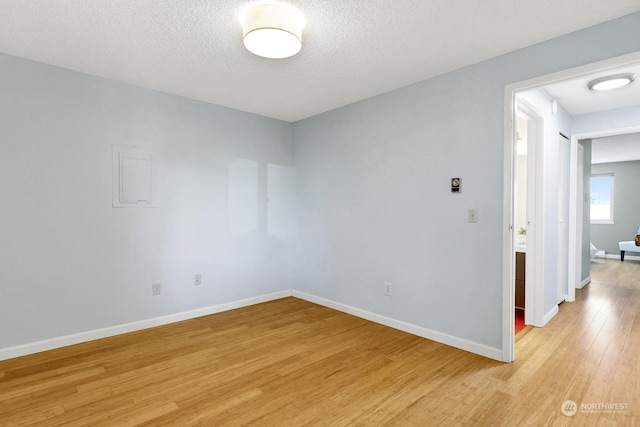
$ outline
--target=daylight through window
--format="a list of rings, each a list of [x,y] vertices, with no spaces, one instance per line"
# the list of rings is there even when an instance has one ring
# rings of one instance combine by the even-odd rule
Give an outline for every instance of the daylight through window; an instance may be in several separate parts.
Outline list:
[[[613,174],[603,174],[599,175],[592,175],[590,182],[591,203],[590,208],[590,215],[591,223],[597,223],[612,224],[614,219],[613,212],[613,193],[614,178]]]

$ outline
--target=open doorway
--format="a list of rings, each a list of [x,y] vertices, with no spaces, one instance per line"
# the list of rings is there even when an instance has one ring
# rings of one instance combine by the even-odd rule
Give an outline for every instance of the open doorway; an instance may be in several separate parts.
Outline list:
[[[618,261],[640,261],[640,247],[636,246],[634,236],[639,233],[640,220],[638,214],[640,202],[637,197],[638,191],[637,185],[640,180],[640,128],[637,132],[593,138],[586,142],[591,145],[591,220],[590,229],[592,242],[596,244],[591,249],[592,266],[605,262],[602,258],[612,258]]]
[[[541,305],[540,296],[541,264],[542,258],[538,252],[543,237],[540,233],[542,229],[536,219],[541,213],[535,211],[543,206],[535,201],[540,195],[541,188],[539,180],[544,129],[544,119],[534,106],[525,100],[519,98],[516,107],[516,131],[514,167],[514,220],[513,224],[514,244],[515,274],[513,278],[515,296],[514,300],[515,332],[527,325],[535,325],[539,323],[539,309]]]
[[[533,202],[534,207],[527,206],[527,210],[532,212],[531,223],[526,228],[527,258],[533,258],[533,272],[540,271],[540,277],[532,283],[532,301],[540,301],[540,306],[534,311],[532,324],[542,327],[554,317],[562,300],[573,301],[572,295],[584,280],[578,265],[584,258],[584,247],[590,243],[588,239],[581,243],[577,240],[584,234],[576,219],[581,202],[589,200],[587,192],[578,188],[578,132],[587,129],[594,133],[599,126],[611,128],[611,123],[606,125],[597,120],[586,121],[586,114],[581,114],[580,121],[553,96],[546,89],[553,85],[569,82],[586,86],[585,80],[597,75],[617,71],[622,68],[640,66],[640,52],[514,84],[505,88],[505,210],[504,219],[506,232],[503,243],[504,268],[503,273],[503,361],[513,361],[515,357],[514,325],[515,291],[514,281],[516,265],[515,252],[518,235],[515,201],[517,160],[517,117],[521,94],[528,92],[534,96],[533,107],[542,118],[544,123],[542,142],[536,150],[540,155],[536,167],[536,195]],[[531,225],[540,230],[532,235],[541,237],[537,242],[538,250],[531,254],[528,243]],[[640,105],[635,115],[618,119],[617,124],[640,125]],[[617,107],[607,104],[603,108],[610,116]],[[525,298],[525,312],[529,301]],[[626,104],[618,108],[631,108]],[[562,183],[562,177],[566,178],[566,185]],[[530,292],[527,282],[526,295]]]
[[[619,243],[625,241],[632,241],[640,223],[638,219],[637,183],[640,178],[640,124],[618,128],[604,129],[600,131],[580,133],[573,136],[580,146],[585,146],[584,180],[585,194],[590,195],[584,202],[584,218],[583,236],[588,237],[589,250],[583,245],[583,255],[582,282],[576,284],[576,289],[580,289],[591,281],[590,267],[595,262],[602,262],[603,258],[622,260]],[[640,260],[634,251],[631,260]],[[640,249],[633,245],[632,249],[640,253]]]
[[[526,290],[526,280],[527,218],[527,177],[528,155],[529,137],[528,133],[529,119],[521,110],[517,110],[516,119],[516,150],[514,192],[514,221],[515,243],[515,275],[514,279],[515,291],[515,321],[514,326],[516,337],[527,325],[525,320],[526,300],[525,296]]]

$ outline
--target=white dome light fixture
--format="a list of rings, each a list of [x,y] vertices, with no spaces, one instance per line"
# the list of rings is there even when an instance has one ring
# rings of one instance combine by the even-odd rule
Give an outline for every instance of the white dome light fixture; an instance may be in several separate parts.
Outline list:
[[[302,46],[302,29],[304,25],[304,20],[301,13],[291,5],[279,2],[259,3],[246,10],[243,17],[243,37],[245,47],[251,52],[262,57],[278,59],[290,57],[298,53]]]
[[[629,84],[635,80],[635,75],[630,73],[624,73],[598,78],[593,80],[588,83],[588,87],[590,90],[603,91],[619,88],[625,86]]]

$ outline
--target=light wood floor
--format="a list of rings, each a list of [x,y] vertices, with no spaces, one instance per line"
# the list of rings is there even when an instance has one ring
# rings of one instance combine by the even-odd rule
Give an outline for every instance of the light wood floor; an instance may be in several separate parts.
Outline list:
[[[640,425],[640,262],[608,260],[593,266],[592,283],[577,293],[577,302],[561,304],[560,312],[546,328],[530,330],[517,340],[515,364],[503,364],[293,298],[285,299],[171,325],[0,362],[0,425],[91,426],[161,425],[176,426],[264,425],[285,426],[312,425],[338,426],[343,425],[442,425]],[[626,413],[580,412],[581,403],[627,403]],[[571,418],[561,414],[561,402],[571,399],[578,403],[578,413]]]

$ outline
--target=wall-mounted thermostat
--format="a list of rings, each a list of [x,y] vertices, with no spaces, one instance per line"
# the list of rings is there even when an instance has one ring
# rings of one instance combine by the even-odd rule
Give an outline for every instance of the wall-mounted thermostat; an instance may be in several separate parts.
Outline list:
[[[451,192],[454,193],[460,193],[461,191],[461,178],[457,178],[457,177],[451,179]]]

